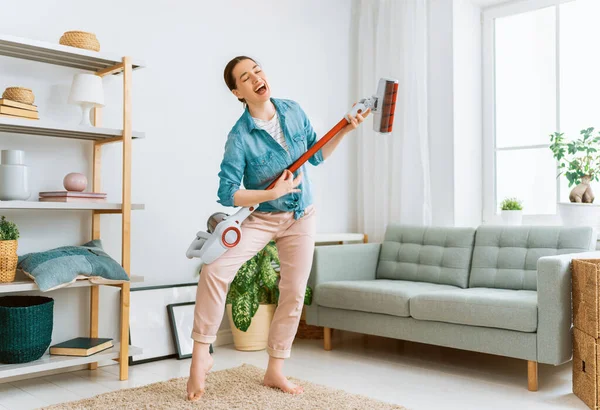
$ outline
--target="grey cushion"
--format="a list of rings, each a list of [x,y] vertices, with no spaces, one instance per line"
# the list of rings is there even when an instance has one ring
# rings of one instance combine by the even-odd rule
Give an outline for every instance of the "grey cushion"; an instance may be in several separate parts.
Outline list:
[[[537,328],[537,295],[536,291],[476,288],[434,292],[418,295],[410,300],[410,309],[411,315],[414,319],[505,329],[526,332],[535,332]]]
[[[534,226],[482,226],[477,229],[474,248],[469,287],[478,287],[533,290],[537,290],[537,262],[540,257],[579,252],[595,249],[596,232],[590,227]]]
[[[326,307],[392,315],[404,317],[410,317],[409,302],[410,298],[423,293],[430,293],[436,291],[458,289],[457,287],[420,282],[411,282],[392,280],[371,280],[367,281],[340,281],[323,283],[318,285],[315,293],[317,305]]]
[[[377,279],[390,279],[426,282],[456,286],[466,288],[468,284],[469,273],[475,230],[471,228],[410,226],[402,225],[388,225],[380,253],[377,275]]]

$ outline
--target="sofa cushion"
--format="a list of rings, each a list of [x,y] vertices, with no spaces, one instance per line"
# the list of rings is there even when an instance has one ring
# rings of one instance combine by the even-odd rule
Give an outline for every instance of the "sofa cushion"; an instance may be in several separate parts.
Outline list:
[[[381,249],[377,271],[377,279],[390,279],[436,283],[466,288],[468,284],[470,266],[475,229],[469,228],[409,226],[392,224],[388,226]]]
[[[344,281],[326,282],[318,285],[315,294],[315,298],[317,305],[326,307],[384,314],[405,317],[410,317],[409,302],[410,298],[423,293],[431,293],[436,291],[458,289],[457,287],[421,282],[415,282],[392,280],[369,280],[367,281]]]
[[[415,296],[410,301],[410,309],[411,315],[414,319],[505,329],[526,332],[535,332],[537,328],[537,291],[476,288],[469,288],[426,293]]]
[[[537,262],[540,257],[594,250],[596,245],[596,231],[590,227],[532,226],[482,226],[477,229],[470,278],[469,287],[477,287],[533,290],[537,290]]]

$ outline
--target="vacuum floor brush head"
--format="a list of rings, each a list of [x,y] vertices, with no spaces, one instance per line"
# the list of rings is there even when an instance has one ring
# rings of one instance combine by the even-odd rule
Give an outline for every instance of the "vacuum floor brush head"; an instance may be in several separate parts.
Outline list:
[[[398,88],[398,81],[392,79],[380,78],[376,95],[376,106],[374,110],[373,129],[379,133],[391,133],[393,128],[394,117]]]

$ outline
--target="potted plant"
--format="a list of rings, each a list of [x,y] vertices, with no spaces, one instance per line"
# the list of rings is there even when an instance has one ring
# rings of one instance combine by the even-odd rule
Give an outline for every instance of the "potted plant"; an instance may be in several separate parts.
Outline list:
[[[521,225],[522,221],[522,212],[523,208],[522,206],[522,202],[516,198],[505,198],[501,204],[501,215],[503,220],[506,225]]]
[[[600,213],[600,207],[593,205],[594,196],[590,183],[597,180],[600,172],[600,135],[593,137],[594,127],[580,130],[580,137],[571,141],[566,141],[563,133],[556,132],[550,135],[551,144],[550,148],[554,157],[559,163],[559,172],[558,177],[564,174],[569,183],[569,187],[574,186],[569,195],[569,203],[559,203],[559,213],[564,225],[584,225],[597,226]]]
[[[15,223],[6,220],[5,216],[0,217],[0,283],[5,283],[14,281],[16,273],[16,269],[18,260],[17,252],[19,233],[19,231]]]
[[[279,297],[279,259],[275,242],[271,241],[256,255],[241,266],[230,286],[227,296],[226,307],[236,349],[246,351],[262,350],[266,348],[270,326]],[[310,305],[312,301],[312,290],[307,286],[304,303]]]

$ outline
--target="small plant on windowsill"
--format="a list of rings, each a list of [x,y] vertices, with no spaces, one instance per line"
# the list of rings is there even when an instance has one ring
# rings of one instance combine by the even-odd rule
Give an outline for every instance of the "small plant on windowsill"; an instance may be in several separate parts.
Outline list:
[[[556,178],[564,174],[569,183],[569,187],[576,185],[571,191],[569,197],[570,202],[585,203],[593,203],[594,199],[594,195],[590,186],[591,181],[599,181],[600,167],[600,132],[597,136],[593,136],[594,128],[591,127],[586,129],[580,130],[580,138],[569,141],[564,140],[564,133],[556,132],[550,135],[551,144],[550,147],[553,153],[554,158],[559,162],[559,167],[560,171]]]
[[[5,283],[14,281],[16,273],[16,269],[18,260],[17,252],[19,233],[19,231],[15,223],[6,220],[5,216],[0,217],[0,283]]]
[[[522,201],[516,198],[505,198],[500,205],[502,218],[506,225],[521,225],[522,219],[522,212],[523,208]]]

